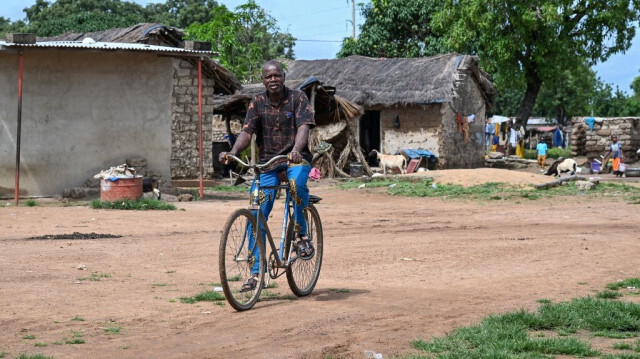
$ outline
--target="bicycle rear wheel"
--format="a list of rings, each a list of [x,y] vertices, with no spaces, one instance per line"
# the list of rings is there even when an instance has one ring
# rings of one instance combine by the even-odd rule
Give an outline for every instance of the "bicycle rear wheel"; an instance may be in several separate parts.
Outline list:
[[[224,226],[219,246],[219,270],[221,283],[226,299],[233,308],[239,311],[251,309],[260,296],[264,276],[265,260],[264,244],[262,240],[255,240],[252,250],[249,248],[250,236],[252,231],[255,239],[256,217],[247,209],[237,209],[228,219]],[[254,290],[242,292],[241,288],[251,276],[251,268],[259,260],[259,281]]]
[[[291,255],[298,258],[287,268],[286,273],[288,284],[293,293],[297,296],[308,296],[313,290],[319,277],[322,262],[323,248],[323,232],[319,214],[313,204],[309,204],[305,211],[305,215],[307,223],[307,234],[315,249],[315,252],[312,259],[305,260],[297,256],[295,250]],[[287,230],[286,252],[288,253],[290,247],[295,239],[293,223],[290,223]]]

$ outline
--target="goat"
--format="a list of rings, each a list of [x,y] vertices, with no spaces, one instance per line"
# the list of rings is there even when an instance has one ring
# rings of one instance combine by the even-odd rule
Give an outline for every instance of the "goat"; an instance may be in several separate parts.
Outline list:
[[[390,155],[382,154],[375,149],[370,152],[370,156],[375,152],[379,161],[380,165],[383,170],[383,174],[386,175],[386,169],[389,168],[390,170],[396,167],[399,167],[402,174],[406,173],[405,166],[406,168],[406,158],[402,155]]]
[[[577,163],[572,159],[568,158],[568,159],[561,158],[553,162],[553,163],[549,168],[545,175],[554,175],[554,177],[559,176],[565,172],[570,172],[570,175],[575,175],[577,171]]]

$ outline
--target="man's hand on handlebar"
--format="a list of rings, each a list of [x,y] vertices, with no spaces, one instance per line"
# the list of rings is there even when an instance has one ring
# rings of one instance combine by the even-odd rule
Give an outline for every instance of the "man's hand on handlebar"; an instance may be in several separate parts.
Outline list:
[[[230,155],[234,155],[235,156],[237,154],[230,152],[221,152],[219,155],[219,162],[225,165],[229,164],[232,160],[226,156]]]
[[[302,155],[297,151],[291,151],[288,155],[287,157],[290,162],[294,163],[298,163],[302,162]]]

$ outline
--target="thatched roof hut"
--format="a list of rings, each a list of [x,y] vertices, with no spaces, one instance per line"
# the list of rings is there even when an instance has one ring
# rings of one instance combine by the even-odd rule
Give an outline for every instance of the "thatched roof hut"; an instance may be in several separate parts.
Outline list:
[[[303,60],[287,62],[287,78],[293,80],[315,76],[328,85],[338,88],[344,98],[365,108],[365,114],[359,122],[357,134],[363,151],[367,153],[374,149],[388,153],[398,153],[405,149],[425,149],[439,157],[437,168],[468,168],[482,165],[485,148],[482,140],[485,115],[496,92],[489,76],[478,67],[479,57],[452,53],[425,58],[371,58],[359,56],[327,60]]]

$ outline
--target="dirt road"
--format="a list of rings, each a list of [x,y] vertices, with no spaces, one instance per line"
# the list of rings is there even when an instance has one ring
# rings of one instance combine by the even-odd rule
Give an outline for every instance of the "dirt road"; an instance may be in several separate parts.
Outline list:
[[[423,198],[390,197],[377,190],[343,190],[317,183],[311,191],[323,198],[319,207],[325,232],[325,250],[321,276],[313,295],[293,301],[284,276],[277,280],[279,296],[260,302],[249,312],[237,313],[227,303],[221,306],[211,302],[183,303],[178,299],[211,290],[218,281],[217,248],[222,225],[232,209],[245,206],[246,199],[235,199],[179,203],[177,212],[92,210],[84,206],[1,207],[0,214],[0,350],[8,357],[36,353],[61,358],[364,358],[363,350],[372,350],[386,356],[414,353],[410,340],[442,335],[456,327],[473,324],[489,314],[536,307],[538,299],[565,300],[602,291],[606,283],[640,275],[640,211],[638,206],[617,200],[580,197],[484,203]],[[75,232],[120,235],[120,238],[68,240],[27,240],[31,237]],[[493,178],[515,179],[514,171],[494,170]],[[550,178],[528,173],[532,182],[544,182]]]

